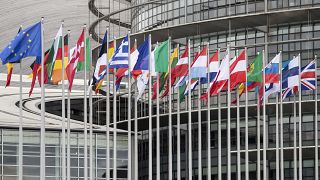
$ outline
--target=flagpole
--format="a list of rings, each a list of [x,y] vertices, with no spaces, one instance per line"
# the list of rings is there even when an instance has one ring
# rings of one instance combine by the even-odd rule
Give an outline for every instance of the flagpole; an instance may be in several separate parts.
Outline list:
[[[279,101],[279,93],[277,93],[276,96],[276,180],[279,180],[279,103],[278,105]],[[279,67],[278,72],[280,76],[280,70],[281,72],[280,66],[281,62],[279,60]],[[279,78],[279,86],[281,82],[281,75]],[[280,57],[281,55],[281,50],[280,52]],[[281,94],[281,89],[280,92]]]
[[[298,55],[299,59],[299,107],[298,111],[299,115],[299,180],[302,180],[303,161],[302,156],[302,125],[302,109],[301,104],[302,106],[301,99],[302,101],[301,88],[301,58],[300,54]]]
[[[279,65],[280,73],[280,114],[279,112],[280,116],[280,180],[284,180],[284,159],[283,142],[283,119],[283,106],[282,89],[282,53],[281,53]]]
[[[89,153],[90,174],[89,172],[90,179],[93,179],[93,171],[94,173],[93,162],[94,159],[93,154],[93,116],[92,103],[92,87],[89,91],[89,145],[90,155]],[[92,53],[91,48],[90,46],[90,50],[89,54],[90,60],[89,64],[90,66],[89,71],[89,75],[91,75],[91,63]],[[87,58],[86,56],[85,67],[83,68],[87,69]],[[87,51],[87,47],[85,45],[85,51]],[[89,37],[91,38],[92,35],[90,33]],[[88,43],[90,43],[90,38],[89,41]],[[84,39],[85,41],[88,39]]]
[[[260,121],[260,109],[259,100],[259,96],[258,94],[257,107],[257,172],[256,176],[257,180],[260,180],[261,178],[261,165],[260,154],[261,146],[260,148],[261,144],[260,135],[261,130]],[[259,56],[259,51],[258,54]]]
[[[230,89],[230,57],[228,60],[229,73],[228,84],[227,94],[228,92],[227,99],[228,110],[227,119],[227,179],[230,180],[231,180],[231,128],[231,114],[230,103],[231,99],[230,94],[231,96]],[[230,52],[230,45],[228,45],[226,54]]]
[[[192,129],[191,124],[192,126],[191,113],[191,86],[190,81],[191,83],[190,72],[191,61],[190,52],[190,39],[188,39],[188,74],[188,109],[188,179],[191,180],[192,180],[192,136]]]
[[[159,84],[160,79],[160,75],[161,74],[157,73],[156,82],[156,108],[157,106],[156,113],[156,179],[159,180],[160,180],[160,125],[159,106],[159,89],[160,85]],[[168,165],[170,164],[168,160]],[[157,41],[157,45],[158,47],[158,43]],[[152,73],[151,69],[150,72]],[[152,84],[151,81],[150,84]],[[152,67],[151,65],[149,66]],[[151,61],[149,62],[151,63]],[[152,63],[154,63],[153,61]]]
[[[71,128],[70,125],[71,114],[70,109],[70,92],[68,89],[67,98],[68,98],[67,103],[67,180],[70,180],[71,176],[70,171],[71,162],[70,155],[70,142],[71,144],[70,137],[71,134],[70,129]],[[70,52],[68,47],[68,62],[70,59]],[[70,30],[68,30],[68,34],[67,36],[69,40],[70,34]]]
[[[44,19],[42,16],[41,21],[41,121],[40,140],[40,180],[45,180],[45,138],[45,97],[44,78],[44,33],[43,29]]]
[[[131,180],[132,178],[132,142],[132,137],[131,133],[132,129],[131,124],[132,123],[131,120],[131,75],[130,71],[131,67],[130,51],[131,47],[130,35],[131,34],[129,30],[128,35],[128,175],[127,175],[128,180]]]
[[[222,148],[221,141],[222,143],[221,138],[221,130],[222,132],[221,127],[222,129],[221,122],[221,108],[220,97],[220,93],[219,91],[217,99],[218,105],[218,180],[222,180],[222,156],[221,158],[222,153],[221,150]],[[220,58],[220,47],[218,50],[218,61],[221,61],[219,60]],[[209,90],[209,95],[210,93],[210,88]]]
[[[293,109],[294,113],[294,143],[293,141],[294,147],[293,151],[294,165],[294,179],[297,179],[297,146],[296,141],[297,139],[296,134],[297,130],[296,125],[296,96],[295,93],[293,98],[294,98],[293,108],[295,109]],[[295,57],[292,58],[295,59]]]
[[[211,106],[210,89],[210,52],[209,48],[210,44],[211,43],[207,42],[207,86],[208,90],[207,103],[207,180],[211,180],[211,113],[210,115],[211,110]]]
[[[116,89],[115,78],[115,72],[113,72],[113,179],[117,179],[117,101]],[[116,41],[114,38],[114,46],[116,49]]]
[[[88,144],[87,140],[88,136],[87,131],[87,89],[86,85],[87,81],[86,73],[87,74],[86,69],[85,67],[84,70],[84,180],[87,180],[88,178]],[[84,59],[85,57],[84,64],[85,64],[84,66],[86,67],[86,51],[84,51]],[[85,34],[86,26],[86,24],[84,24],[83,28],[84,34]],[[84,47],[86,47],[86,44],[85,39],[86,35],[85,35],[84,36]]]
[[[181,130],[180,113],[180,96],[179,91],[178,89],[177,100],[177,180],[181,180],[181,144],[180,146],[181,140]],[[178,54],[178,60],[180,57],[180,48],[179,44],[177,44]],[[169,82],[170,86],[172,85]]]
[[[168,157],[169,161],[169,180],[172,180],[173,175],[173,162],[172,145],[172,97],[171,82],[172,84],[171,75],[171,67],[172,63],[170,59],[171,45],[171,37],[169,37],[168,54],[168,59],[169,65],[168,69],[169,75],[169,106],[168,104],[169,112],[169,147],[169,153]]]
[[[19,180],[23,180],[23,119],[22,114],[23,116],[22,105],[22,66],[21,59],[19,64],[20,66],[20,70],[19,74],[20,76],[19,93],[19,175]],[[23,28],[21,27],[20,27],[21,29]]]
[[[109,180],[110,178],[110,110],[111,112],[110,103],[110,79],[108,62],[109,46],[109,30],[107,27],[107,39],[106,46],[107,51],[106,60],[106,97],[106,180]]]
[[[65,121],[65,87],[64,78],[65,80],[64,74],[65,76],[64,69],[64,37],[61,37],[62,45],[62,50],[61,54],[62,60],[62,81],[62,123],[62,135],[61,133],[62,139],[62,153],[61,157],[62,159],[62,179],[66,179],[66,137],[65,130],[66,132]],[[62,33],[61,35],[63,35],[64,22],[62,19],[61,25]]]
[[[248,79],[247,77],[248,73],[246,69],[246,81],[244,86],[245,90],[245,180],[249,180],[249,160],[248,143],[248,110],[248,94],[247,83]],[[246,67],[248,67],[248,62],[247,47],[245,47],[245,51]]]
[[[137,120],[138,116],[137,110],[138,111],[137,103],[138,99],[136,98],[137,96],[137,91],[136,93],[137,85],[134,90],[135,90],[135,94],[134,107],[135,108],[134,111],[134,142],[134,174],[135,180],[138,180],[138,118]],[[136,47],[137,41],[135,38],[134,46],[135,44],[135,49]],[[131,73],[131,69],[130,68],[128,73]]]
[[[315,55],[315,61],[314,59],[315,63],[315,89],[314,91],[315,95],[315,99],[314,97],[315,101],[315,180],[317,180],[319,179],[318,174],[319,176],[318,168],[319,164],[318,159],[318,128],[318,113],[317,108],[318,110],[317,99],[318,99],[317,96],[318,95],[317,90],[317,55]]]
[[[202,180],[202,167],[201,150],[201,138],[202,140],[201,135],[202,131],[200,130],[202,129],[201,126],[202,121],[201,120],[201,102],[202,101],[198,100],[198,179],[201,180]],[[198,78],[198,84],[199,82],[198,87],[199,87],[198,90],[198,95],[200,98],[201,91],[201,87],[200,80],[202,79]],[[199,53],[201,52],[200,49],[200,45],[198,48]],[[191,87],[191,76],[190,78],[190,80],[189,82]]]
[[[266,152],[267,144],[267,132],[266,113],[266,106],[265,89],[265,62],[267,59],[267,51],[263,50],[263,72],[263,76],[262,83],[263,81],[262,88],[263,90],[262,97],[259,97],[259,101],[261,101],[260,98],[263,98],[263,179],[267,179],[267,150]]]
[[[240,149],[240,107],[239,109],[240,104],[239,101],[240,101],[238,92],[236,92],[237,109],[237,179],[240,180],[241,180],[241,166]],[[237,49],[236,52],[236,59],[239,55],[239,53]]]
[[[153,158],[152,151],[152,109],[151,102],[152,104],[151,95],[151,88],[152,84],[151,71],[151,34],[149,34],[148,42],[149,44],[149,56],[148,61],[149,61],[148,65],[149,73],[148,82],[149,80],[148,91],[148,106],[149,124],[149,145],[149,150],[148,167],[149,167],[148,172],[148,176],[149,180],[152,180],[152,156]]]

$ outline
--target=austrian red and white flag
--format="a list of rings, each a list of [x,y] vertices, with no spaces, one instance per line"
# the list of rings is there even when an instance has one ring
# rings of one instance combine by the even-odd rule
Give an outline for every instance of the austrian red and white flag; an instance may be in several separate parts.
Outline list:
[[[188,57],[189,49],[187,46],[184,52],[181,56],[176,65],[172,71],[172,78],[176,78],[180,77],[174,88],[184,85],[187,79],[189,65],[188,64]]]
[[[230,68],[230,91],[232,91],[237,85],[246,81],[246,53],[244,49],[236,59],[235,61],[231,63]]]
[[[70,54],[71,54],[70,60],[66,68],[67,77],[69,82],[69,91],[71,91],[75,74],[76,72],[78,62],[81,57],[84,53],[81,51],[84,51],[84,29],[78,39],[76,46],[70,50]]]

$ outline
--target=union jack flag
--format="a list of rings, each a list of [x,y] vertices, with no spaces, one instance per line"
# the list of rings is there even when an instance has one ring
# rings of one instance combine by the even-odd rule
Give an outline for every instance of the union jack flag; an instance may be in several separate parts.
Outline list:
[[[302,91],[311,90],[315,90],[316,88],[315,84],[316,82],[316,67],[315,60],[313,60],[307,65],[301,68],[301,89]],[[287,88],[282,91],[282,98],[284,99],[298,92],[298,87],[296,86],[292,88]]]

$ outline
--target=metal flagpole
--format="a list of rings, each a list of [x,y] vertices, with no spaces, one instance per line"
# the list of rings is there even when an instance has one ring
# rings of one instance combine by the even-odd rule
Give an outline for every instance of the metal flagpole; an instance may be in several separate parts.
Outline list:
[[[247,80],[247,76],[248,72],[246,71],[246,82],[244,89],[245,87],[245,180],[249,180],[249,160],[248,143],[248,138],[249,140],[248,133],[248,97]],[[248,67],[248,62],[247,47],[245,47],[245,51],[246,67]]]
[[[44,22],[44,18],[42,16],[41,21],[41,121],[40,140],[40,180],[45,180],[45,97],[44,78],[44,31],[43,26]]]
[[[191,86],[190,81],[191,83],[190,72],[191,61],[190,52],[190,39],[188,39],[188,49],[189,47],[188,56],[188,91],[188,180],[192,180],[192,128],[191,109]]]
[[[91,180],[92,180],[94,175],[93,176],[94,170],[93,164],[94,159],[93,154],[93,116],[93,112],[92,105],[93,107],[92,100],[92,88],[90,88],[89,91],[89,149],[90,153],[89,155],[90,171],[89,175]],[[89,75],[91,75],[91,65],[92,53],[91,48],[89,53],[90,60],[89,58],[90,62],[89,64],[90,66],[89,71]],[[87,62],[85,62],[85,70],[87,67]],[[85,46],[85,52],[86,50],[87,46],[86,48]],[[90,36],[89,34],[90,38],[91,38],[91,33]],[[86,39],[85,40],[86,42]],[[89,40],[90,42],[90,39]]]
[[[279,97],[279,93],[277,93],[276,96],[276,180],[279,180],[279,103],[278,105]],[[281,62],[279,60],[279,66],[278,73],[280,74],[281,68],[280,70],[280,66]],[[281,75],[280,77],[279,82],[279,86],[281,82]],[[280,57],[281,55],[281,50],[280,52]],[[281,99],[281,96],[280,97]]]
[[[84,69],[84,179],[87,180],[88,178],[88,145],[87,138],[88,140],[87,127],[87,88],[86,83],[87,85],[87,79],[86,74],[87,76],[87,71],[85,67]],[[84,56],[85,58],[84,65],[86,68],[86,51],[84,51]],[[86,47],[86,43],[85,40],[86,34],[85,36],[84,34],[84,47]],[[86,23],[83,28],[85,34],[86,30]]]
[[[261,165],[260,154],[261,146],[260,148],[261,144],[260,135],[261,130],[260,127],[261,129],[260,122],[260,108],[261,108],[259,104],[259,96],[258,94],[257,107],[257,172],[256,176],[257,180],[260,180],[261,178],[261,174],[260,176],[261,170]],[[259,56],[259,51],[258,54]]]
[[[138,107],[137,103],[138,99],[136,98],[137,96],[137,90],[136,92],[137,87],[136,85],[135,89],[134,112],[134,144],[134,174],[135,180],[138,180],[138,118]],[[135,38],[135,49],[136,47],[137,41]],[[131,69],[130,69],[128,73],[131,73]]]
[[[113,179],[117,179],[117,101],[116,88],[115,75],[115,71],[113,74]],[[116,40],[114,40],[114,46],[116,49]]]
[[[178,89],[177,98],[177,180],[181,180],[181,144],[180,146],[181,140],[181,130],[180,113],[180,96],[179,91]],[[177,45],[178,53],[177,57],[180,58],[180,47],[178,43]],[[169,85],[170,89],[171,83],[169,83],[170,87]]]
[[[148,37],[149,45],[149,59],[148,57],[149,64],[148,62],[149,70],[149,75],[148,79],[149,83],[148,88],[148,106],[149,124],[149,145],[149,154],[148,165],[149,169],[148,170],[148,174],[149,180],[152,180],[152,156],[153,158],[152,151],[152,109],[151,89],[152,84],[151,71],[151,34],[149,34],[149,39]]]
[[[202,140],[201,135],[202,131],[201,130],[201,122],[202,124],[201,117],[201,102],[202,101],[198,100],[198,179],[201,180],[202,180],[202,166],[201,149],[201,138]],[[202,79],[198,78],[198,84],[199,82],[198,88],[199,86],[198,91],[198,95],[200,98],[201,90],[201,86],[200,82],[201,80]],[[198,48],[198,52],[200,53],[200,45]],[[191,80],[190,82],[189,81],[191,87]]]
[[[231,100],[230,85],[230,60],[228,56],[228,60],[229,76],[228,80],[227,99],[228,110],[227,117],[227,179],[230,180],[231,180],[231,113],[230,104]],[[227,53],[229,57],[230,50],[230,45],[228,45],[226,53]]]
[[[315,91],[314,89],[315,98],[314,96],[315,102],[315,180],[317,180],[319,179],[318,174],[319,176],[318,168],[319,164],[318,159],[319,154],[318,156],[318,122],[317,118],[318,116],[318,112],[317,107],[318,109],[317,100],[317,94],[318,96],[317,89],[317,56],[316,54],[314,59],[315,63]]]
[[[70,109],[70,92],[68,89],[67,98],[68,98],[67,103],[67,180],[70,180],[71,176],[70,171],[71,162],[70,155],[70,142],[71,144],[70,135],[71,135],[70,128],[71,128],[70,125],[71,114]],[[70,59],[70,52],[68,47],[68,62]],[[70,34],[70,30],[68,30],[68,34],[67,36],[69,40]]]
[[[279,64],[280,74],[280,114],[279,112],[280,116],[279,118],[280,120],[280,180],[284,180],[284,160],[283,141],[283,110],[283,106],[282,89],[282,54],[281,52]]]
[[[22,65],[21,60],[19,64],[20,66],[20,71],[19,73],[20,77],[19,92],[19,175],[18,173],[19,180],[22,180],[23,178],[23,121],[22,112],[23,114],[22,107]],[[21,28],[22,30],[22,27]]]
[[[171,63],[173,62],[170,62],[171,43],[171,37],[169,37],[168,53],[168,57],[169,65],[168,69],[169,75],[168,73],[169,83],[169,106],[168,104],[169,112],[169,146],[168,153],[169,153],[168,157],[169,161],[169,180],[172,180],[173,178],[172,173],[173,167],[172,163],[173,165],[172,143],[172,101],[171,78]]]
[[[61,39],[62,49],[61,55],[62,59],[62,69],[61,73],[62,81],[62,122],[61,120],[62,126],[62,135],[61,133],[62,139],[62,143],[61,141],[62,146],[61,150],[62,156],[61,154],[62,162],[62,179],[66,179],[66,135],[65,130],[66,132],[65,119],[65,85],[64,78],[65,80],[64,74],[65,76],[64,69],[65,71],[64,64],[64,40],[63,33],[64,23],[63,19],[61,23],[62,35]]]
[[[260,98],[263,98],[263,179],[267,179],[267,156],[266,152],[267,146],[267,132],[266,108],[265,88],[265,66],[267,59],[267,51],[264,51],[263,49],[263,77],[262,81],[263,81],[262,87],[263,85],[263,90],[262,97],[259,97],[259,101],[261,101]]]
[[[131,47],[130,40],[130,30],[128,33],[128,174],[127,176],[128,180],[131,180],[132,178],[132,150],[132,145],[131,130],[132,132],[131,123],[132,123],[131,120],[131,75],[130,71],[131,67],[130,51]]]
[[[239,95],[236,91],[237,110],[237,179],[240,180],[241,180],[241,165],[240,148],[240,109],[239,107],[240,105],[239,100],[240,102]],[[239,55],[239,53],[237,49],[236,52],[236,59]]]
[[[295,93],[293,98],[294,98],[293,108],[295,109],[293,109],[294,113],[294,143],[293,141],[294,147],[293,151],[294,165],[294,179],[297,179],[297,145],[296,143],[297,139],[296,134],[297,130],[296,123],[297,122],[296,117],[296,96]],[[292,58],[295,59],[295,57]],[[300,74],[300,71],[299,72]]]
[[[207,43],[207,87],[208,91],[207,104],[207,180],[211,180],[211,115],[210,117],[211,105],[210,90],[210,52],[209,47],[210,45],[208,41]]]
[[[222,155],[221,149],[222,145],[220,144],[222,144],[221,137],[221,130],[222,132],[221,127],[222,129],[221,122],[221,106],[220,97],[220,93],[219,91],[217,99],[218,107],[218,173],[217,171],[218,175],[218,180],[222,180],[222,159],[221,155]],[[218,50],[218,61],[220,58],[220,47]],[[210,90],[209,88],[209,92],[210,94]]]
[[[19,74],[20,76],[19,93],[19,153],[18,151],[19,155],[19,170],[18,174],[19,180],[22,180],[23,178],[23,121],[22,112],[23,114],[22,107],[22,73],[22,65],[21,60],[19,64],[20,66],[20,70]],[[22,25],[20,25],[20,30],[18,31],[22,30]]]
[[[301,104],[302,97],[301,92],[302,94],[301,83],[301,58],[300,54],[298,55],[299,59],[299,107],[298,111],[299,115],[299,180],[302,180],[303,161],[302,156],[303,152],[302,151],[302,111],[302,106],[301,108],[302,102]]]
[[[160,75],[161,74],[157,73],[156,82],[156,108],[157,106],[156,113],[156,179],[159,180],[160,180],[160,125],[159,106],[159,90],[160,84],[159,84],[160,79]],[[150,68],[150,71],[152,74],[151,70]],[[158,42],[157,45],[158,47]],[[151,65],[149,66],[152,67]],[[150,83],[152,84],[151,81]],[[169,165],[169,160],[168,163]],[[149,62],[151,63],[151,61]],[[154,63],[153,61],[152,63]]]
[[[108,62],[109,46],[109,29],[107,28],[107,45],[106,65],[107,72],[106,73],[106,141],[107,139],[106,144],[106,180],[109,180],[110,178],[110,113],[111,110],[110,105],[110,79]]]

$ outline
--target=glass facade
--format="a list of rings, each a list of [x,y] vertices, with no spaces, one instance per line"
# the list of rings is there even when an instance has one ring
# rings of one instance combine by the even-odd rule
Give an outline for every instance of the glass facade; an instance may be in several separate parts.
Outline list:
[[[283,179],[293,179],[302,171],[302,179],[315,179],[315,171],[320,167],[315,167],[316,141],[320,142],[315,132],[319,130],[319,110],[315,110],[315,91],[302,91],[301,96],[302,112],[301,122],[299,121],[298,102],[298,95],[282,100],[284,105],[280,106],[280,99],[273,95],[268,99],[265,113],[267,118],[263,118],[264,113],[261,106],[258,113],[257,102],[257,95],[255,91],[250,91],[248,97],[248,124],[245,119],[245,98],[241,97],[239,103],[239,119],[237,119],[237,104],[231,104],[230,140],[231,144],[231,179],[238,179],[238,169],[243,180],[246,175],[246,167],[247,163],[249,179],[257,179],[257,175],[263,180],[263,167],[265,162],[267,169],[267,179],[276,179],[277,172],[276,168],[283,166]],[[188,36],[178,39],[173,39],[171,50],[180,44],[180,54],[182,54],[187,43],[187,39],[190,39],[191,49],[191,57],[208,43],[210,56],[221,47],[220,60],[224,55],[225,50],[228,44],[231,48],[231,58],[236,55],[238,49],[240,53],[247,47],[248,60],[250,64],[258,52],[266,51],[266,62],[270,61],[277,53],[282,52],[282,62],[285,63],[300,54],[301,58],[301,66],[308,64],[320,51],[320,26],[319,19],[309,17],[299,22],[270,25],[266,24],[262,27],[249,27],[245,25],[241,28],[233,28],[231,23],[229,30],[204,34],[199,30],[199,34],[195,36]],[[319,7],[320,1],[316,0],[228,0],[209,1],[205,0],[176,0],[172,1],[165,1],[136,8],[131,11],[132,23],[132,32],[141,33],[145,30],[156,30],[170,26],[177,26],[189,23],[231,16],[246,15],[258,13],[281,11],[305,8]],[[198,106],[199,94],[196,89],[192,94],[191,100],[192,120],[192,173],[193,179],[199,179],[198,160],[199,143],[201,145],[202,173],[202,179],[207,179],[207,146],[209,139],[211,144],[211,179],[218,179],[218,175],[221,174],[222,179],[227,179],[227,138],[228,125],[227,120],[227,92],[221,93],[220,108],[218,106],[217,96],[211,97],[210,139],[207,135],[207,128],[208,122],[206,102],[201,102],[200,112]],[[159,108],[161,117],[160,138],[160,179],[168,179],[168,172],[170,160],[168,156],[169,150],[169,138],[173,140],[172,152],[173,150],[173,179],[177,178],[177,116],[177,112],[181,117],[180,139],[181,165],[181,179],[188,179],[188,144],[188,108],[187,99],[180,103],[180,108],[178,113],[177,89],[173,89],[172,100],[167,97],[160,100],[160,106],[156,107],[156,101],[152,105],[152,115],[156,123],[156,108]],[[148,179],[149,139],[147,128],[140,131],[139,152],[139,179]],[[152,143],[152,160],[153,164],[152,171],[152,179],[156,179],[157,128],[153,124]],[[169,102],[172,103],[173,136],[169,137],[168,123],[169,117]],[[148,110],[146,102],[144,107],[137,117],[147,122]],[[141,4],[149,0],[133,0],[132,5]],[[201,94],[207,91],[207,85],[201,85],[200,90]],[[198,138],[199,122],[201,120],[201,143]],[[236,99],[236,92],[231,92],[231,100]],[[143,100],[148,101],[148,92],[146,91]],[[221,112],[221,120],[217,119],[219,111]],[[266,160],[262,158],[266,152]],[[246,150],[246,140],[249,144]],[[319,90],[316,94],[319,99]],[[201,119],[196,118],[201,114]],[[296,108],[293,107],[296,100]],[[302,159],[298,159],[302,153]],[[302,165],[301,171],[298,166]],[[221,154],[218,153],[221,147]]]
[[[18,134],[18,129],[8,129],[2,128],[0,131],[1,136],[0,149],[1,153],[0,179],[3,180],[18,179],[18,152],[19,147]],[[23,180],[35,180],[40,179],[40,131],[35,129],[36,130],[23,130]],[[61,156],[62,152],[61,141],[61,131],[47,130],[46,133],[46,179],[51,180],[61,179],[61,165],[62,161]],[[70,155],[70,167],[71,179],[84,179],[84,136],[83,132],[71,132]],[[93,157],[94,179],[105,179],[106,167],[106,141],[107,141],[105,133],[95,132],[93,135]],[[118,133],[117,142],[117,167],[118,179],[126,179],[127,176],[128,152],[127,136],[122,135]],[[110,156],[111,172],[113,169],[112,165],[113,157],[113,138],[111,134],[110,139]],[[88,146],[88,163],[89,161],[89,150]]]

